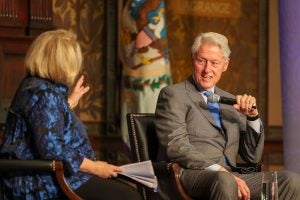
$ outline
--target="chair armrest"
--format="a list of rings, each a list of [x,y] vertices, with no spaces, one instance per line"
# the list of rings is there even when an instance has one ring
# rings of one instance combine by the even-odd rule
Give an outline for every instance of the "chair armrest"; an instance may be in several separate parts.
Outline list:
[[[180,194],[181,198],[185,200],[191,200],[193,199],[189,196],[184,187],[181,178],[181,167],[176,163],[169,163],[168,166],[168,168],[171,173],[172,178],[176,184],[177,189]]]
[[[55,171],[54,168],[55,165],[54,164],[55,161],[51,160],[26,160],[8,159],[0,159],[0,172],[17,171]]]
[[[62,161],[52,160],[28,160],[8,159],[0,159],[0,173],[7,172],[13,172],[13,171],[17,172],[17,171],[26,173],[26,171],[30,172],[34,171],[39,172],[50,172],[55,173],[56,178],[58,182],[59,186],[63,192],[68,198],[69,199],[75,200],[79,200],[81,199],[69,186],[66,181],[64,176],[63,163]]]
[[[154,170],[159,182],[165,182],[164,185],[167,183],[168,184],[168,188],[164,188],[164,189],[169,191],[165,191],[163,192],[167,193],[171,192],[172,198],[177,199],[187,200],[191,200],[183,185],[181,178],[181,167],[176,163],[169,162],[163,161],[159,161],[161,162],[152,162]]]

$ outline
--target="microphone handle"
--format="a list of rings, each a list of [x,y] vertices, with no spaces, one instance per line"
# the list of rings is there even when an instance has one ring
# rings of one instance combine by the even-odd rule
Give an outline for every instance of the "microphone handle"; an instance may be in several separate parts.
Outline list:
[[[233,105],[237,103],[236,99],[226,97],[222,96],[220,96],[219,101],[219,103],[228,104],[229,105]],[[257,108],[255,103],[253,106],[252,104],[252,108],[255,109]]]
[[[219,103],[221,103],[229,105],[233,105],[237,103],[236,99],[226,97],[222,96],[220,96],[219,101]]]

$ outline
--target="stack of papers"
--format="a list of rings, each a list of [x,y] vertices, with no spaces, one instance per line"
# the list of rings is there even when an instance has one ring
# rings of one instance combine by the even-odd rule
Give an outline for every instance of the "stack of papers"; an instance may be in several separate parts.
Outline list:
[[[152,188],[155,190],[157,190],[158,185],[157,178],[154,173],[154,171],[152,163],[149,159],[148,161],[146,161],[135,163],[123,165],[121,167],[123,171],[119,173],[140,183],[150,188]]]

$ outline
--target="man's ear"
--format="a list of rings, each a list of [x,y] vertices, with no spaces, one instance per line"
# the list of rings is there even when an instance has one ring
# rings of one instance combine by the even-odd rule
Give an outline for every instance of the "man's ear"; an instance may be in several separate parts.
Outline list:
[[[194,56],[191,52],[190,57],[191,66],[194,66],[193,63]]]
[[[223,68],[223,72],[225,72],[227,70],[229,63],[229,59],[227,59],[224,64]]]

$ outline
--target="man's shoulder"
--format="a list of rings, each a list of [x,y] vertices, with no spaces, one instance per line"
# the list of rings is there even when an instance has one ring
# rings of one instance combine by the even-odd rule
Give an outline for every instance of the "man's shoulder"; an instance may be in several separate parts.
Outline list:
[[[182,89],[186,88],[187,85],[191,85],[190,84],[189,80],[185,80],[180,82],[167,86],[164,88],[162,89],[169,90],[175,90]]]
[[[184,85],[185,81],[182,82],[176,83],[165,87],[165,88],[172,89],[177,89],[183,87],[185,84]]]
[[[179,82],[181,83],[178,83],[164,87],[161,91],[161,92],[159,93],[164,94],[168,96],[176,96],[180,95],[180,96],[184,93],[185,89],[185,85],[184,82]]]

